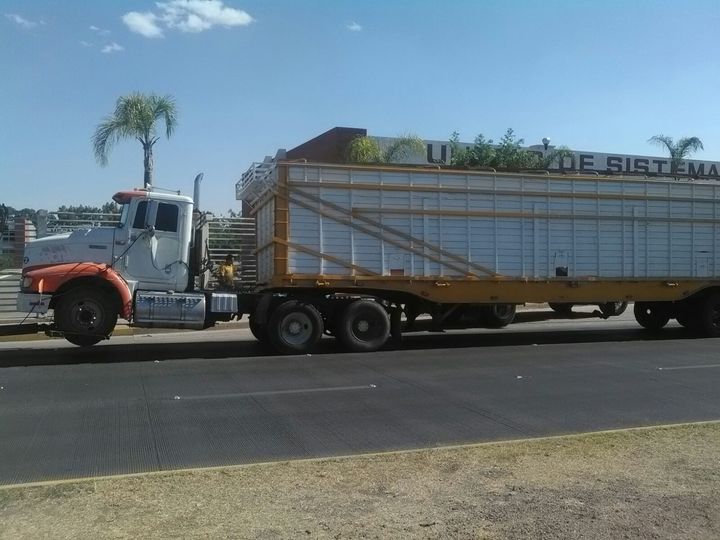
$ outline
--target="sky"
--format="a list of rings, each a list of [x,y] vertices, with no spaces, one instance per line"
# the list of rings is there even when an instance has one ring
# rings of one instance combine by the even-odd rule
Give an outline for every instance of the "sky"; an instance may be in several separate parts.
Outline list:
[[[425,139],[444,140],[457,130],[464,142],[481,133],[497,140],[509,126],[528,144],[538,144],[543,137],[572,149],[625,154],[663,155],[646,141],[655,134],[700,137],[706,148],[693,157],[720,161],[720,45],[716,30],[720,25],[720,3],[716,0],[456,0],[444,2],[420,0],[168,0],[160,1],[0,0],[0,201],[11,206],[53,209],[70,204],[101,205],[119,190],[142,185],[142,149],[137,141],[120,142],[111,152],[107,166],[102,168],[93,157],[91,137],[98,123],[113,110],[117,97],[136,91],[174,96],[178,109],[178,126],[171,139],[162,138],[155,146],[155,185],[191,194],[194,175],[204,171],[202,209],[220,213],[240,209],[233,186],[250,165],[281,148],[291,148],[335,126],[359,127],[378,137],[414,133]]]

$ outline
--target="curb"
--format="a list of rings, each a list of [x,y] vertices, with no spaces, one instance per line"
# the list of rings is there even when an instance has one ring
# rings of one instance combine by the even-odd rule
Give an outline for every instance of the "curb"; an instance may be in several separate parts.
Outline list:
[[[122,337],[140,335],[157,334],[161,334],[214,331],[231,329],[235,328],[240,329],[249,329],[248,320],[242,320],[240,321],[219,323],[219,325],[202,330],[185,329],[175,328],[152,328],[132,327],[125,324],[121,324],[116,327],[110,337]],[[0,343],[15,342],[62,340],[63,338],[50,337],[40,332],[36,334],[23,334],[4,336],[0,336]],[[20,321],[13,321],[5,323],[0,320],[0,324],[18,324]]]

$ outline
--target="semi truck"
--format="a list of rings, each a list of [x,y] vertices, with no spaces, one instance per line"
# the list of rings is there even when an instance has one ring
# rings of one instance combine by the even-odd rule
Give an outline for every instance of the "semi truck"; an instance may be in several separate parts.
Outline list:
[[[251,166],[236,185],[236,195],[256,220],[257,281],[252,291],[222,291],[208,287],[207,234],[199,207],[200,177],[196,178],[194,198],[151,188],[117,192],[113,198],[123,209],[117,227],[95,227],[31,241],[26,248],[17,310],[33,314],[53,312],[52,322],[35,328],[85,347],[110,337],[119,317],[138,327],[207,328],[219,322],[248,317],[250,331],[261,342],[284,354],[311,352],[325,334],[336,338],[345,350],[369,352],[422,327],[434,332],[452,328],[500,328],[512,322],[517,305],[546,302],[562,313],[575,304],[596,304],[603,319],[621,313],[630,302],[639,325],[655,332],[674,319],[697,335],[720,336],[719,185],[710,182],[638,177],[454,169],[441,166],[357,165],[290,160],[281,152]]]

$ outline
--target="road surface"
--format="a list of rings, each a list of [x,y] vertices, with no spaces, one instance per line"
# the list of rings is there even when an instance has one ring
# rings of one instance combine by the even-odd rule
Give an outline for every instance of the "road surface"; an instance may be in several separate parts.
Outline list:
[[[260,347],[244,329],[119,337],[90,349],[79,349],[59,341],[0,343],[0,485],[57,479],[363,453],[720,418],[720,340],[692,338],[684,329],[673,325],[654,335],[640,329],[629,314],[607,321],[594,319],[548,320],[546,313],[525,313],[520,322],[500,331],[465,331],[407,336],[402,348],[370,354],[339,353],[333,340],[326,338],[313,356],[276,356]]]

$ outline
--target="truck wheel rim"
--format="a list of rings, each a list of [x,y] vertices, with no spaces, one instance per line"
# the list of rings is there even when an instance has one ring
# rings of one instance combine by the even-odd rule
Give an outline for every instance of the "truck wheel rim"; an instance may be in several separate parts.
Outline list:
[[[380,337],[382,333],[381,329],[382,325],[370,315],[366,314],[359,314],[352,322],[352,330],[354,335],[359,339],[363,341],[369,341]]]
[[[102,306],[91,300],[85,300],[76,303],[71,310],[71,319],[75,328],[84,331],[94,331],[102,320]]]
[[[280,327],[280,336],[283,341],[291,345],[299,346],[308,342],[311,338],[313,334],[313,324],[310,318],[304,313],[297,312],[289,314],[283,318]]]

